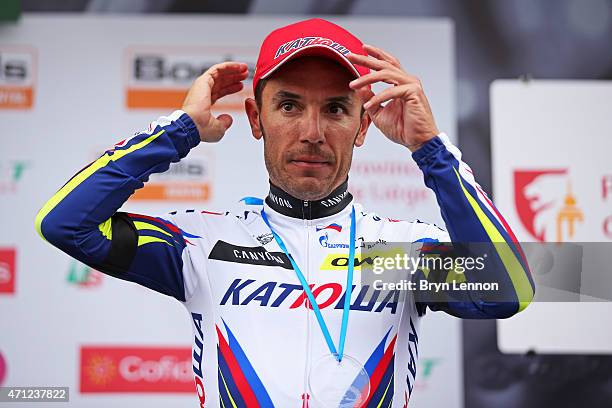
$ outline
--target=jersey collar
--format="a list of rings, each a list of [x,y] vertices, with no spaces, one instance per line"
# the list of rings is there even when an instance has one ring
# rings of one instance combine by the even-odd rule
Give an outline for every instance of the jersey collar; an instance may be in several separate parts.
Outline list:
[[[334,190],[326,197],[320,200],[311,201],[301,200],[291,195],[270,182],[270,190],[268,195],[265,200],[267,205],[276,212],[290,217],[311,220],[326,217],[336,214],[342,210],[352,201],[353,197],[348,191],[348,179]]]

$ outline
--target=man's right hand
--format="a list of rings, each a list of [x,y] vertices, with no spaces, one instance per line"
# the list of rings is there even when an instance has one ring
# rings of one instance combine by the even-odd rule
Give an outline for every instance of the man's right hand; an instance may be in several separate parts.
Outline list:
[[[196,125],[202,142],[219,142],[233,122],[233,118],[227,114],[222,114],[216,117],[211,112],[211,107],[216,101],[224,96],[238,92],[244,87],[242,81],[248,77],[248,69],[247,64],[238,62],[229,61],[214,65],[196,79],[190,89],[183,103],[182,110],[187,113]]]

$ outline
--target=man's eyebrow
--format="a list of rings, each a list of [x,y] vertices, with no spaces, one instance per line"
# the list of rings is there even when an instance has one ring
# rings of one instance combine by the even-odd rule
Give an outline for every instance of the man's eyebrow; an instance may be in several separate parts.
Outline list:
[[[273,100],[278,100],[287,98],[292,99],[301,99],[301,96],[297,94],[288,91],[284,91],[283,90],[279,91],[274,95]]]
[[[352,98],[351,98],[347,95],[343,95],[345,96],[336,96],[327,98],[326,101],[330,102],[334,102],[343,103],[348,105],[352,105]]]
[[[302,99],[301,95],[292,92],[281,90],[276,93],[273,97],[274,102],[275,101],[283,99],[293,99],[298,100]],[[352,98],[348,95],[341,95],[339,96],[335,96],[327,98],[326,99],[327,102],[334,102],[343,103],[348,105],[352,105]]]

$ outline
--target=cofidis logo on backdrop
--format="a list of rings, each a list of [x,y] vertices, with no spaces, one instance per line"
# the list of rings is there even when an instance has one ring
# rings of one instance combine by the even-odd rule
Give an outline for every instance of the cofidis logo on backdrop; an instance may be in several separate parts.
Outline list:
[[[80,352],[80,393],[119,393],[142,392],[169,393],[190,393],[194,391],[192,371],[191,349],[187,347],[138,347],[82,346]]]
[[[251,82],[258,51],[255,47],[233,46],[203,47],[183,47],[139,46],[126,49],[124,69],[126,77],[125,94],[126,109],[160,109],[167,110],[180,108],[189,88],[195,79],[213,65],[225,61],[243,61],[249,65],[249,76],[242,91],[222,98],[214,105],[215,109],[227,111],[243,110],[244,104],[244,99],[252,96],[252,87]]]
[[[28,109],[32,108],[34,101],[34,95],[36,68],[36,53],[33,48],[25,46],[16,46],[0,45],[0,109]]]

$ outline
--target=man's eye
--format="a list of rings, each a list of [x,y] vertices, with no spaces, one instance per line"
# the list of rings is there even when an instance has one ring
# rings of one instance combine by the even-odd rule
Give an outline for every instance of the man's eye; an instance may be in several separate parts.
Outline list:
[[[335,114],[342,114],[347,112],[346,108],[344,106],[336,104],[332,105],[331,105],[329,109],[330,113]]]
[[[295,107],[295,105],[291,102],[283,102],[280,106],[282,111],[287,112],[291,112]]]

